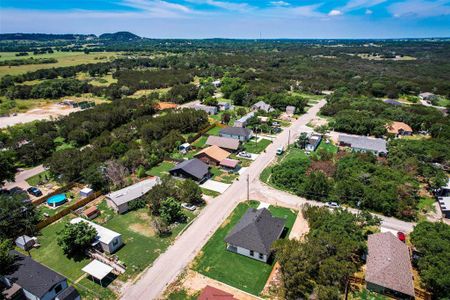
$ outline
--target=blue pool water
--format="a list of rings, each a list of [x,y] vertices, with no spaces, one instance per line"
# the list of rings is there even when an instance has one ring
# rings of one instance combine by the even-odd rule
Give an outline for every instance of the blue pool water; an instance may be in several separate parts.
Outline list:
[[[47,199],[47,204],[51,206],[57,206],[63,204],[66,200],[66,195],[64,194],[56,194],[58,195],[51,196],[51,197]]]

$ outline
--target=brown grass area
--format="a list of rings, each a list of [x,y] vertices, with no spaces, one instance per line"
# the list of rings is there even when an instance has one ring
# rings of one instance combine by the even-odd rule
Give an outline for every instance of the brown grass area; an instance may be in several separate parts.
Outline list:
[[[133,231],[137,233],[148,237],[152,237],[155,236],[155,232],[152,227],[145,224],[138,223],[134,223],[129,226],[129,228]]]

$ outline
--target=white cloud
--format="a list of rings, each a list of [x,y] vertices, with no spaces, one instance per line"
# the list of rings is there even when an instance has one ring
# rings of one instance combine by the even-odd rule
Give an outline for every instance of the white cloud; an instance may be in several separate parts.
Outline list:
[[[422,18],[439,16],[450,15],[450,1],[446,0],[429,1],[425,0],[409,0],[402,2],[394,3],[388,7],[388,11],[395,17],[415,17]]]
[[[373,11],[369,9],[366,9],[365,12],[366,15],[370,15],[373,14]]]
[[[252,9],[253,7],[247,3],[237,3],[224,1],[208,0],[185,0],[188,2],[196,4],[206,4],[215,7],[220,8],[231,11],[237,11],[242,12],[247,11]]]
[[[332,10],[327,14],[330,16],[339,16],[343,14],[342,11],[334,9]]]
[[[274,6],[278,6],[282,7],[285,6],[289,6],[290,4],[290,3],[283,1],[273,1],[269,3]]]
[[[197,12],[193,10],[186,6],[180,4],[159,0],[124,0],[120,3],[125,6],[136,8],[151,15],[162,17],[177,17],[190,14],[197,13]]]
[[[344,11],[348,11],[361,8],[367,8],[375,6],[382,3],[386,2],[388,0],[351,0],[341,9]]]

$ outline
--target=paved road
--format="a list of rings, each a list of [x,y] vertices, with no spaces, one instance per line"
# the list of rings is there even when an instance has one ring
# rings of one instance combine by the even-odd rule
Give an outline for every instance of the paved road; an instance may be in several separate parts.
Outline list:
[[[122,299],[158,299],[168,284],[175,280],[180,273],[194,258],[214,232],[232,211],[239,202],[246,199],[247,183],[247,175],[250,182],[254,182],[262,171],[271,161],[276,154],[276,149],[281,146],[287,146],[289,138],[292,143],[297,135],[299,135],[300,131],[308,122],[314,118],[326,101],[322,100],[309,109],[307,113],[292,123],[291,126],[278,135],[271,145],[266,149],[266,153],[262,153],[241,176],[241,180],[236,181],[221,195],[216,198],[209,204],[205,207],[190,227],[169,247],[165,253],[161,254],[151,267],[144,273],[134,285],[126,287]]]
[[[30,169],[24,170],[16,174],[14,182],[7,182],[3,188],[10,189],[17,186],[20,187],[25,190],[31,186],[26,182],[26,179],[43,172],[45,171],[45,168],[41,165],[38,166]]]

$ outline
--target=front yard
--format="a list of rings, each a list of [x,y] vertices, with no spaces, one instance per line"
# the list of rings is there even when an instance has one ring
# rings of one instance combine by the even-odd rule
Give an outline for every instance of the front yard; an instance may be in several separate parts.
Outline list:
[[[251,153],[258,154],[264,151],[264,150],[273,142],[267,139],[260,139],[257,143],[256,140],[253,138],[246,143],[243,146],[244,151]]]
[[[226,250],[226,245],[224,239],[230,230],[237,224],[248,208],[252,207],[257,208],[260,202],[255,201],[249,201],[251,202],[240,203],[202,249],[199,255],[194,261],[193,269],[199,273],[255,295],[259,295],[263,288],[272,270],[273,264],[267,264]],[[269,209],[274,216],[281,217],[286,219],[287,237],[295,221],[297,212],[286,208],[270,206]]]
[[[169,174],[169,170],[173,168],[175,165],[174,163],[166,161],[163,161],[163,162],[147,171],[146,170],[146,174],[151,176],[155,176],[162,177],[160,176],[165,175]]]

